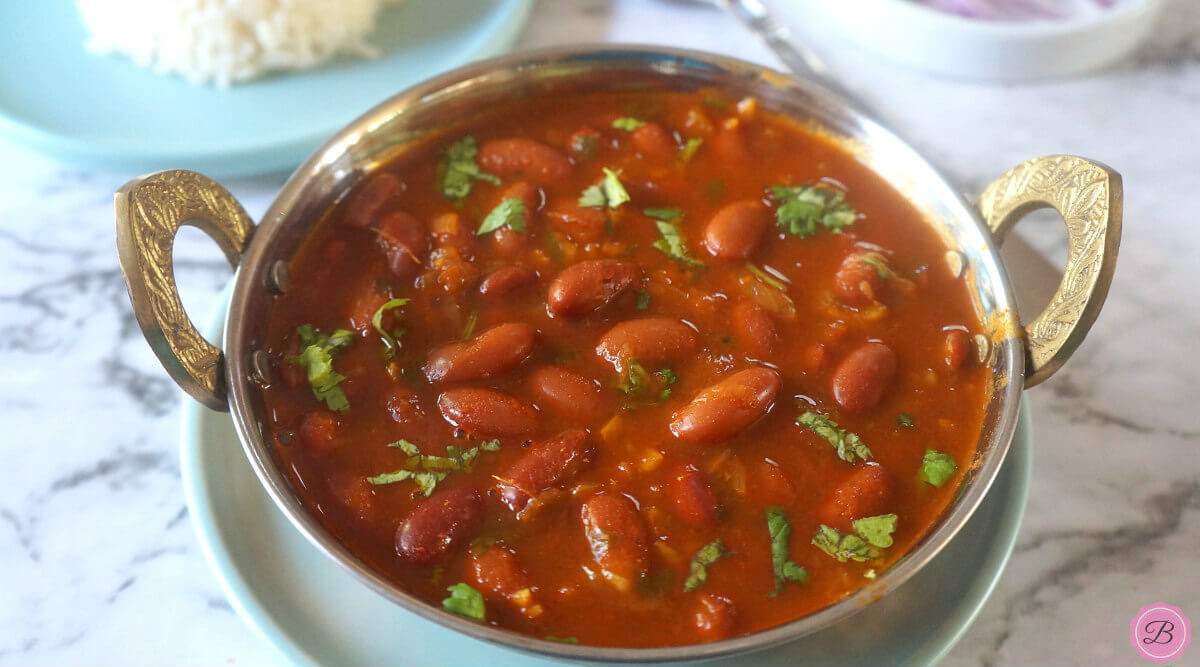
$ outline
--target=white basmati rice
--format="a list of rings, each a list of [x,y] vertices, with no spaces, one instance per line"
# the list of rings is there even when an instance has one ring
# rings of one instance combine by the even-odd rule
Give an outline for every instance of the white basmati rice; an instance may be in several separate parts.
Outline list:
[[[194,84],[214,83],[223,87],[275,71],[310,69],[341,53],[372,58],[377,53],[364,39],[374,25],[379,9],[399,0],[78,0],[79,11],[90,36],[87,47],[95,53],[128,55],[136,63],[160,73],[181,75]]]

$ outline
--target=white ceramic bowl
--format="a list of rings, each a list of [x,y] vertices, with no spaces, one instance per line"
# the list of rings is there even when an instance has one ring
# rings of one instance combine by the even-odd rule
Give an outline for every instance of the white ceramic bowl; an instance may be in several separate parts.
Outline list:
[[[934,73],[957,78],[1008,81],[1071,75],[1103,68],[1125,58],[1143,42],[1151,30],[1163,0],[1123,0],[1111,8],[1063,19],[1002,21],[968,18],[941,11],[907,0],[810,0],[809,6],[839,30],[846,39],[902,63]]]

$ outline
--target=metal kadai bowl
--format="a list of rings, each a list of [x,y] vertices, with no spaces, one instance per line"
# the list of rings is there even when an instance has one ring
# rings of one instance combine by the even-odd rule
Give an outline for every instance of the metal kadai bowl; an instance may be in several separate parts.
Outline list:
[[[631,662],[697,660],[752,651],[802,637],[846,618],[901,585],[925,565],[957,534],[987,493],[1011,445],[1022,391],[1050,377],[1080,344],[1101,308],[1113,275],[1121,228],[1122,187],[1120,176],[1105,165],[1078,157],[1061,155],[1034,158],[1011,169],[987,187],[975,207],[913,148],[832,92],[760,66],[708,53],[652,47],[592,46],[519,53],[473,64],[412,87],[362,115],[317,150],[289,179],[257,227],[234,198],[216,182],[190,171],[165,171],[137,178],[121,188],[115,196],[118,250],[136,317],[149,343],[173,379],[194,398],[213,410],[229,410],[245,453],[264,489],[290,521],[311,543],[377,593],[413,613],[475,638],[519,650],[576,661]],[[953,249],[945,257],[951,271],[965,274],[986,331],[975,339],[980,360],[990,371],[990,391],[977,453],[967,471],[958,496],[924,538],[905,556],[860,590],[815,613],[759,632],[712,643],[658,648],[611,648],[554,643],[467,620],[415,597],[368,567],[330,534],[300,500],[280,469],[264,432],[262,385],[271,381],[269,361],[262,350],[272,301],[287,289],[287,265],[315,224],[351,187],[390,160],[484,108],[515,99],[588,91],[685,91],[717,88],[734,97],[755,96],[763,109],[793,117],[835,140],[912,201]],[[1045,309],[1022,326],[998,246],[1007,230],[1030,211],[1045,207],[1056,209],[1068,226],[1069,256],[1061,284]],[[172,269],[172,247],[179,227],[190,224],[204,230],[219,244],[236,271],[222,351],[203,339],[181,305]]]

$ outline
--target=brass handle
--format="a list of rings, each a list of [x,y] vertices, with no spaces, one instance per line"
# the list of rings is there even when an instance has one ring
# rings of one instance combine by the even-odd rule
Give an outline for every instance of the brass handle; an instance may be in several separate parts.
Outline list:
[[[1068,231],[1069,253],[1061,284],[1045,309],[1025,327],[1026,349],[1025,387],[1031,387],[1045,380],[1060,368],[1080,344],[1097,317],[1107,294],[1115,269],[1121,232],[1123,195],[1121,176],[1105,165],[1075,156],[1057,155],[1031,159],[1012,169],[990,184],[981,196],[980,211],[998,243],[1002,243],[1005,234],[1014,224],[1031,211],[1047,207],[1054,208],[1064,219]]]
[[[115,197],[117,244],[120,262],[136,318],[147,340],[172,378],[192,397],[214,410],[228,411],[221,351],[204,339],[186,313],[179,297],[172,262],[174,240],[181,225],[192,225],[206,232],[224,252],[232,267],[236,268],[253,230],[253,223],[239,203],[218,183],[198,173],[182,170],[155,173],[132,180],[118,190]]]

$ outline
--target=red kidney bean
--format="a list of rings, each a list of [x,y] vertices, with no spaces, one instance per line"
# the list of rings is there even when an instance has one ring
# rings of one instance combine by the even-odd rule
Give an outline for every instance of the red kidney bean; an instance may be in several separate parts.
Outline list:
[[[739,343],[753,355],[760,358],[770,357],[773,353],[779,337],[778,330],[774,318],[764,309],[752,302],[742,301],[735,305],[732,312],[734,331]]]
[[[413,278],[421,269],[429,251],[430,243],[428,234],[422,223],[414,217],[402,211],[394,211],[379,218],[375,225],[381,243],[387,255],[389,268],[393,275],[401,279]]]
[[[869,342],[861,345],[844,358],[834,371],[832,378],[832,392],[837,403],[846,411],[852,413],[864,412],[876,406],[895,382],[897,371],[897,357],[890,347],[885,344],[877,342]]]
[[[498,199],[497,204],[507,199],[514,198],[520,199],[524,205],[531,222],[534,214],[542,207],[543,201],[542,193],[538,187],[527,181],[518,181],[506,187],[501,193]]]
[[[795,487],[779,465],[768,459],[758,461],[751,469],[751,483],[756,490],[759,498],[763,500],[768,500],[773,504],[787,505],[795,500],[797,493]]]
[[[493,389],[474,387],[448,389],[440,395],[437,402],[440,412],[446,421],[474,436],[485,438],[506,438],[527,437],[535,431],[537,420],[536,410],[528,404],[512,396]]]
[[[342,473],[330,477],[328,484],[331,492],[352,514],[360,519],[369,519],[373,513],[374,507],[374,499],[372,487],[364,477]]]
[[[887,284],[876,268],[863,259],[861,255],[855,254],[845,258],[834,275],[834,290],[837,297],[843,304],[853,307],[865,307],[877,302],[884,296]]]
[[[709,529],[716,525],[719,509],[718,501],[707,476],[692,465],[679,467],[671,476],[668,492],[677,515],[693,527]]]
[[[537,273],[532,269],[523,265],[515,264],[502,267],[496,270],[483,279],[479,287],[479,291],[484,301],[492,305],[503,303],[534,283],[537,279]]]
[[[560,184],[571,174],[572,166],[568,157],[556,149],[535,140],[524,138],[511,138],[486,141],[479,150],[479,163],[484,170],[503,178],[524,178],[540,185]]]
[[[650,541],[647,528],[635,504],[627,496],[605,493],[599,493],[590,497],[582,506],[581,517],[586,537],[593,556],[604,578],[620,592],[629,592],[637,582],[645,576],[648,570]]]
[[[852,530],[852,520],[879,515],[888,512],[891,503],[893,484],[891,476],[878,463],[866,463],[857,467],[840,482],[818,511],[818,517],[821,522],[846,532]]]
[[[567,148],[571,155],[578,160],[588,160],[595,159],[598,153],[602,136],[600,132],[590,127],[586,126],[569,135],[567,142]]]
[[[702,593],[697,597],[693,613],[693,626],[704,641],[715,641],[729,637],[734,634],[736,623],[736,611],[732,602],[726,598],[712,593]]]
[[[690,356],[696,349],[698,342],[694,331],[680,320],[665,318],[645,318],[624,321],[610,328],[601,338],[596,348],[597,354],[612,364],[618,372],[624,372],[626,360],[632,358],[648,368],[666,365]]]
[[[579,430],[569,430],[555,437],[536,444],[504,472],[495,475],[497,492],[501,502],[512,511],[518,512],[524,509],[533,498],[549,488],[560,488],[571,483],[585,469],[589,466],[595,454],[595,448],[586,432]]]
[[[391,389],[385,402],[387,412],[397,424],[415,424],[424,420],[425,416],[419,402],[418,397],[414,391],[404,386],[397,386]]]
[[[481,553],[471,555],[468,570],[475,586],[489,603],[508,604],[523,613],[530,615],[537,605],[533,598],[532,585],[527,575],[520,567],[515,553],[506,547],[493,546]]]
[[[569,418],[586,423],[594,422],[607,416],[612,412],[612,402],[597,382],[562,366],[544,366],[536,369],[529,374],[529,386],[538,397],[542,406]]]
[[[773,403],[782,381],[778,371],[764,367],[756,367],[737,372],[699,393],[691,402],[673,415],[669,425],[671,432],[681,440],[694,443],[726,440],[740,433],[766,414]]]
[[[746,199],[732,202],[719,209],[710,219],[706,227],[704,244],[710,253],[718,258],[736,260],[745,260],[755,251],[767,229],[771,226],[771,212],[761,201]]]
[[[432,383],[452,383],[473,382],[492,378],[518,366],[532,352],[536,339],[536,331],[525,323],[505,323],[484,331],[471,340],[451,343],[433,350],[423,368],[426,378]]]
[[[956,370],[962,367],[967,360],[971,345],[970,336],[962,330],[954,329],[947,332],[944,341],[944,362],[950,370]]]
[[[634,130],[631,134],[632,143],[636,151],[646,158],[661,161],[665,161],[676,155],[678,147],[672,135],[660,125],[651,121]]]
[[[583,261],[568,267],[558,274],[549,286],[547,301],[548,310],[552,316],[582,316],[607,304],[631,287],[640,276],[640,271],[632,265],[613,259]]]
[[[389,173],[379,173],[367,178],[355,191],[347,203],[343,219],[348,225],[365,228],[375,221],[379,214],[390,205],[397,204],[399,197],[403,191],[403,183],[395,176]]]
[[[595,243],[601,241],[606,235],[607,216],[602,210],[588,207],[580,207],[574,200],[568,201],[557,201],[545,212],[545,217],[553,230],[563,235],[566,239],[578,243]]]
[[[312,449],[325,450],[338,444],[337,440],[339,425],[336,417],[325,412],[319,411],[314,411],[306,414],[302,419],[298,429],[298,434],[300,441]]]
[[[452,212],[439,215],[431,221],[430,228],[436,248],[451,248],[463,257],[469,259],[474,256],[477,244],[475,230],[468,225],[457,212]]]
[[[746,144],[746,140],[739,125],[734,127],[723,127],[711,138],[712,151],[722,164],[752,164],[754,160]]]
[[[480,494],[474,489],[460,487],[436,493],[422,502],[401,521],[396,531],[395,542],[396,553],[404,563],[414,565],[427,565],[438,561],[459,544],[470,538],[482,522],[484,507]]]

